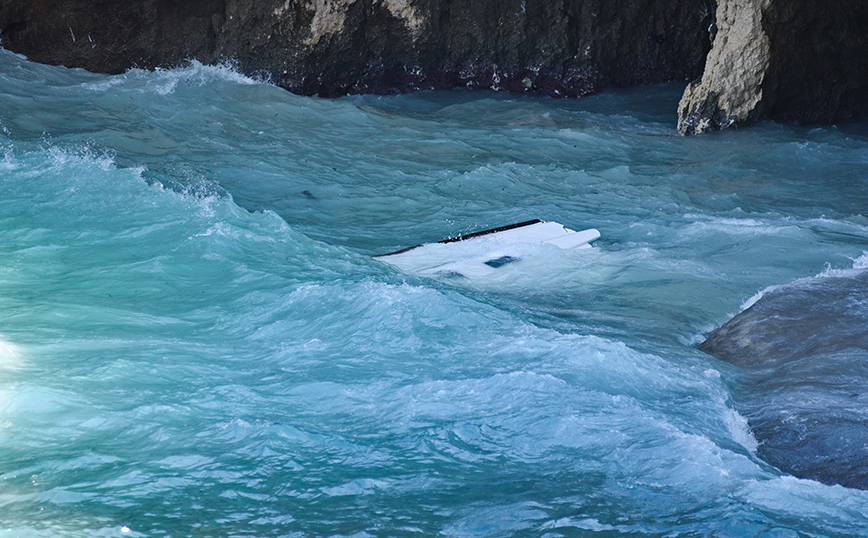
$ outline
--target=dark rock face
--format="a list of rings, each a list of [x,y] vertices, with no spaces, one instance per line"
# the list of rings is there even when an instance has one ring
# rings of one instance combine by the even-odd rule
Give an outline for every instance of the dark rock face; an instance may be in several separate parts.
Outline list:
[[[833,2],[816,2],[785,0],[720,0],[716,15],[717,30],[702,77],[687,88],[679,106],[679,133],[693,134],[751,123],[764,118],[817,123],[835,122],[863,116],[868,112],[868,20],[868,3],[861,0],[844,0]]]
[[[715,12],[709,0],[161,0],[22,0],[0,3],[0,38],[4,47],[40,62],[118,74],[131,67],[171,66],[192,58],[208,63],[232,59],[244,73],[262,75],[297,93],[333,96],[351,93],[383,93],[462,86],[536,92],[557,96],[578,96],[612,85],[629,85],[691,79],[700,73],[710,45],[708,30]]]
[[[767,22],[763,23],[771,44],[770,65],[763,89],[769,96],[767,107],[769,118],[817,123],[828,123],[865,116],[868,110],[868,2],[861,0],[841,0],[833,2],[772,2],[767,11]]]
[[[868,1],[810,2],[803,0],[161,0],[7,0],[0,3],[0,44],[39,62],[117,73],[132,67],[172,66],[192,58],[208,63],[231,59],[242,72],[261,75],[296,93],[336,96],[351,93],[386,93],[460,86],[540,93],[555,96],[579,96],[607,87],[699,78],[688,87],[679,106],[679,133],[692,134],[747,124],[768,117],[790,121],[833,122],[868,115]]]
[[[766,294],[755,304],[719,328],[699,347],[702,351],[743,368],[744,379],[735,396],[740,411],[747,417],[752,430],[760,443],[758,453],[772,464],[798,477],[868,490],[868,338],[868,271],[851,276],[819,278],[782,287]]]

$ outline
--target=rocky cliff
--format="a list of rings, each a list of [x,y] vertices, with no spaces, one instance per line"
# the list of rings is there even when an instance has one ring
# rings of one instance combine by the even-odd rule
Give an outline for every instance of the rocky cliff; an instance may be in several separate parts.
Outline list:
[[[708,32],[715,6],[705,0],[172,0],[9,0],[0,3],[0,34],[3,46],[39,62],[80,67],[102,72],[121,72],[133,66],[152,68],[197,59],[206,63],[233,60],[242,72],[263,75],[293,92],[331,96],[352,93],[388,93],[418,89],[462,86],[536,92],[558,96],[578,96],[612,85],[629,85],[696,78],[700,73],[710,44]]]
[[[868,3],[863,0],[843,0],[832,2],[811,2],[804,0],[721,0],[717,8],[716,19],[717,31],[701,78],[689,85],[679,105],[679,133],[692,134],[747,124],[766,117],[790,121],[829,123],[864,116],[868,110],[868,20]]]
[[[607,87],[693,79],[679,106],[679,133],[690,134],[745,124],[767,117],[796,121],[829,122],[865,115],[868,103],[868,1],[812,2],[801,0],[465,0],[0,0],[0,41],[7,49],[25,54],[34,61],[80,67],[103,72],[121,72],[131,67],[171,66],[192,58],[208,63],[230,59],[244,73],[261,75],[296,93],[333,96],[351,93],[386,93],[462,86],[539,93],[555,96],[579,96]]]

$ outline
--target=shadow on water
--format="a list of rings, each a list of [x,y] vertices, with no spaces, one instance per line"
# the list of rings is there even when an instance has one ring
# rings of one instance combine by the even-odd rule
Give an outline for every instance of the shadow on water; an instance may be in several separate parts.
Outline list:
[[[734,397],[760,443],[758,453],[771,463],[794,476],[861,489],[868,488],[868,332],[868,270],[845,276],[819,276],[769,290],[753,305],[716,330],[698,349],[744,369],[745,375]]]

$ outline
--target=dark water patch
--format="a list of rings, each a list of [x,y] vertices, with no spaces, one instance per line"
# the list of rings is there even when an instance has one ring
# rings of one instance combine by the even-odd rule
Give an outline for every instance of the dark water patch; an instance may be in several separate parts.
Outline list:
[[[868,271],[844,276],[827,276],[801,281],[769,291],[760,300],[715,331],[698,349],[741,367],[748,373],[734,395],[760,444],[758,453],[772,464],[798,477],[868,490],[868,337]]]

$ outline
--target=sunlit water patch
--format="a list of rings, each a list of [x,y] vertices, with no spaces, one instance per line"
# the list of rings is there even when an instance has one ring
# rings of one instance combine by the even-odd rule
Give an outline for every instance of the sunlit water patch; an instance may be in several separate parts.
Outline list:
[[[222,67],[201,66],[109,76],[37,65],[0,50],[0,534],[12,536],[862,536],[868,522],[868,492],[794,478],[768,462],[738,399],[747,372],[697,351],[696,345],[759,291],[829,271],[851,270],[868,243],[864,181],[868,152],[864,124],[812,129],[771,124],[689,140],[672,134],[680,85],[616,91],[571,102],[465,91],[325,100],[295,96]],[[534,218],[552,219],[574,229],[597,228],[603,235],[590,252],[527,245],[519,262],[481,279],[439,279],[400,271],[371,256],[404,247]]]

